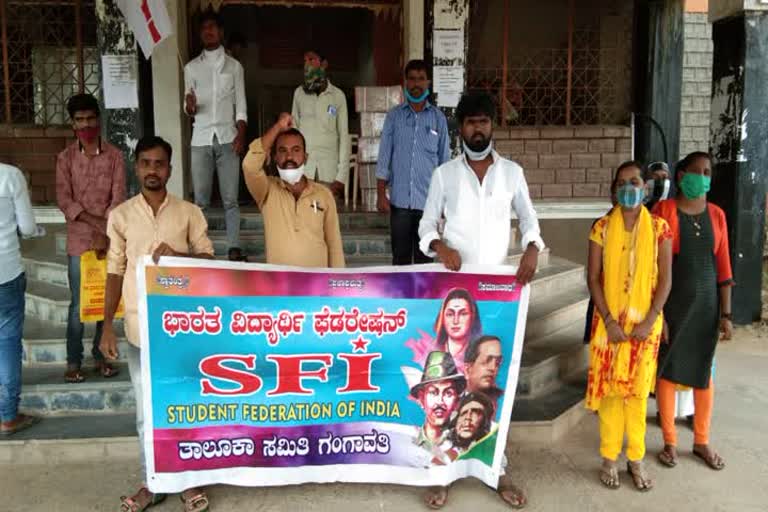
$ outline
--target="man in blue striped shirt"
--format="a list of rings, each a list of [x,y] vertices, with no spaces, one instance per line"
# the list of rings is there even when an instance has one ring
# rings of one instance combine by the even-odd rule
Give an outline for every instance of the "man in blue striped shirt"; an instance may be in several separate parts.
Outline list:
[[[414,263],[430,263],[432,259],[423,254],[419,248],[418,228],[422,215],[433,171],[450,158],[448,129],[445,115],[428,101],[430,80],[426,63],[422,60],[411,60],[405,68],[405,102],[391,110],[387,115],[382,132],[376,173],[377,181],[377,207],[380,212],[390,213],[390,222],[393,265],[408,265]],[[390,198],[386,193],[389,186]]]

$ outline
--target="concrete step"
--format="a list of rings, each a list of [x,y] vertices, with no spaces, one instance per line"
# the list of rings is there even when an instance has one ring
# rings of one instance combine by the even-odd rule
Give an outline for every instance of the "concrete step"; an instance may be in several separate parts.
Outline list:
[[[46,321],[55,324],[66,325],[70,300],[70,293],[68,287],[28,278],[27,283],[25,309],[26,317]]]
[[[582,342],[584,322],[576,322],[560,330],[523,347],[523,351],[517,389],[517,396],[524,398],[536,398],[544,396],[563,385],[564,381],[576,377],[585,377],[588,364],[588,346]]]
[[[64,325],[52,323],[31,318],[26,318],[22,342],[23,346],[22,363],[27,366],[66,364],[66,329]],[[84,364],[88,365],[92,363],[91,349],[95,332],[95,324],[85,324],[85,330],[83,338],[84,355],[85,357]],[[115,324],[117,335],[119,339],[120,360],[124,360],[127,343],[125,339],[122,321],[118,320]]]
[[[529,309],[525,338],[527,344],[556,332],[576,322],[583,325],[589,300],[589,294],[585,283],[579,282],[575,286],[567,287],[563,286],[557,295],[552,296],[543,301],[540,297],[533,297]]]
[[[65,365],[53,365],[23,368],[22,377],[21,409],[43,416],[57,415],[130,413],[136,409],[127,366],[119,363],[120,374],[107,380],[93,372],[91,367],[84,367],[87,379],[83,384],[69,384],[64,382]]]
[[[588,412],[583,403],[586,387],[586,379],[567,380],[558,387],[543,395],[535,397],[516,397],[511,418],[511,423],[506,445],[515,447],[548,444],[556,442],[577,426],[579,422],[587,416]]]

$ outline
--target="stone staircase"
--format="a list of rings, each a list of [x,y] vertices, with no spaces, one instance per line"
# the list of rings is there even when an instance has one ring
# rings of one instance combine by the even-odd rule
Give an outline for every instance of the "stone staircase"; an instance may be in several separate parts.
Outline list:
[[[3,445],[15,447],[11,458],[28,457],[56,457],[56,450],[30,453],[24,451],[25,442],[32,441],[38,448],[48,440],[79,440],[80,451],[72,455],[77,458],[90,450],[100,456],[110,451],[109,444],[119,438],[129,446],[135,435],[133,415],[135,408],[127,367],[120,362],[121,373],[116,378],[104,379],[91,373],[83,384],[67,384],[63,382],[66,359],[65,327],[69,302],[64,225],[49,225],[46,239],[23,242],[23,253],[28,281],[24,335],[22,408],[46,418],[40,425],[0,443],[0,461]],[[584,416],[581,402],[584,393],[587,352],[581,341],[588,297],[583,267],[553,255],[546,250],[540,255],[539,269],[532,283],[531,300],[510,438],[516,441],[551,442]],[[375,214],[341,213],[341,221],[344,249],[349,267],[388,265],[391,260],[387,217]],[[242,218],[243,244],[252,261],[264,261],[262,217],[256,213],[245,213]],[[226,250],[223,214],[213,211],[209,217],[210,234],[218,257],[224,257]],[[87,325],[84,339],[86,372],[90,365],[90,351],[94,330],[94,325]],[[511,245],[507,261],[516,265],[522,252]]]

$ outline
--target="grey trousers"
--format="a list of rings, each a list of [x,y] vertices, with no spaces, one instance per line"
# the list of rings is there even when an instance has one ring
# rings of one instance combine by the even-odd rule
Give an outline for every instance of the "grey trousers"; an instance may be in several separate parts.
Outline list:
[[[215,136],[211,146],[192,146],[191,151],[191,172],[195,202],[206,214],[210,204],[213,182],[214,169],[218,176],[219,188],[225,213],[226,232],[228,248],[240,247],[240,214],[238,200],[240,159],[233,149],[233,144],[220,144]]]

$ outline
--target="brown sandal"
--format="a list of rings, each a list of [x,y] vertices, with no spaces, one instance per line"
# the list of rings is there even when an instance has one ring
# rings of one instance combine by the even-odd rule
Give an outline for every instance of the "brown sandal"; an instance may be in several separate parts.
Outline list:
[[[163,494],[154,494],[145,487],[142,487],[133,497],[120,496],[121,504],[121,512],[142,512],[152,507],[161,503],[166,499],[167,495]],[[150,501],[143,505],[137,499],[143,494],[147,494],[151,496]]]
[[[68,368],[65,374],[64,379],[66,383],[80,383],[85,382],[86,378],[80,367],[76,368]]]
[[[7,422],[5,427],[0,427],[0,435],[5,436],[10,436],[26,429],[40,422],[41,418],[24,414],[17,414],[16,418],[10,422]],[[12,424],[7,426],[8,423]]]
[[[429,488],[424,497],[425,503],[430,509],[437,510],[442,508],[447,503],[448,490],[448,486],[435,486]]]
[[[675,467],[677,464],[677,456],[669,450],[675,448],[670,445],[665,445],[664,449],[660,452],[657,457],[660,463],[665,466],[671,468]]]
[[[209,500],[205,491],[200,491],[193,495],[185,497],[184,493],[180,494],[180,498],[184,505],[185,512],[206,512],[209,508]]]
[[[119,374],[120,370],[116,368],[108,362],[101,360],[103,361],[95,361],[95,369],[96,373],[100,375],[104,378],[111,378]]]

